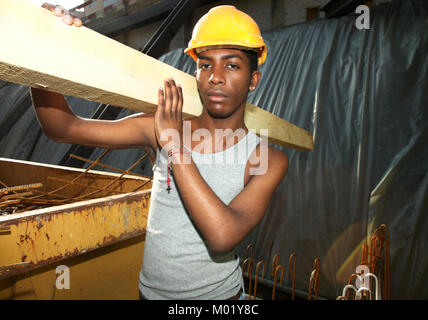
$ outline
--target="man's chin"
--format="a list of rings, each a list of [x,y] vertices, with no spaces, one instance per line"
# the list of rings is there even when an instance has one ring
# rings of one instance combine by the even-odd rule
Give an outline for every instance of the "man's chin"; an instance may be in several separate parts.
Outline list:
[[[216,119],[225,119],[229,117],[230,117],[231,113],[226,112],[222,110],[213,110],[207,109],[208,114],[213,118]]]

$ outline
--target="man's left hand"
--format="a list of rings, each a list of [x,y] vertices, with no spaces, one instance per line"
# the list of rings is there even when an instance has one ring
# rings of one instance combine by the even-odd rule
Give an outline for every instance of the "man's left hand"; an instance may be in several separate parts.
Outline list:
[[[164,88],[159,88],[158,95],[158,106],[155,115],[155,132],[158,143],[161,148],[167,147],[167,152],[174,145],[182,145],[182,118],[183,94],[181,86],[177,85],[174,80],[171,78],[164,81]]]

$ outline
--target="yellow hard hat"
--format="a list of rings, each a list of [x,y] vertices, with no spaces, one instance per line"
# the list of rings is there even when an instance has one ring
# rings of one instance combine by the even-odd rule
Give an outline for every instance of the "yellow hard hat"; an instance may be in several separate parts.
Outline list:
[[[195,26],[192,34],[192,38],[184,52],[188,54],[197,62],[197,57],[195,49],[203,48],[212,46],[235,47],[246,49],[256,49],[258,53],[258,65],[264,64],[267,54],[267,47],[263,39],[259,28],[254,20],[250,16],[230,5],[221,5],[213,8],[200,19]]]

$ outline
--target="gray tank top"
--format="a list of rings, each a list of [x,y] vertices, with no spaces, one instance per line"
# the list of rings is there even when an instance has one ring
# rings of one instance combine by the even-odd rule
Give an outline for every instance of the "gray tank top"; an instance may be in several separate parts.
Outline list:
[[[217,254],[210,252],[201,235],[183,205],[172,177],[170,194],[167,190],[167,158],[165,153],[158,150],[155,164],[153,168],[153,181],[149,213],[146,231],[146,239],[144,252],[143,265],[139,275],[139,290],[148,299],[226,299],[235,295],[243,284],[242,274],[238,258],[233,250],[227,253]],[[247,135],[234,145],[221,152],[204,154],[192,150],[192,158],[203,178],[221,200],[227,205],[243,190],[245,169],[249,157],[259,143],[259,138],[253,131],[248,131]]]

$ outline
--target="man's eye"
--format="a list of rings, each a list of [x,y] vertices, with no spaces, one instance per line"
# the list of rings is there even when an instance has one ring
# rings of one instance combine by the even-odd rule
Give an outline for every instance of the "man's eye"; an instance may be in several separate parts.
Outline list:
[[[201,64],[199,67],[199,69],[205,69],[209,68],[209,64]]]
[[[239,66],[235,64],[228,64],[226,67],[226,68],[234,70],[235,69],[239,69]]]

